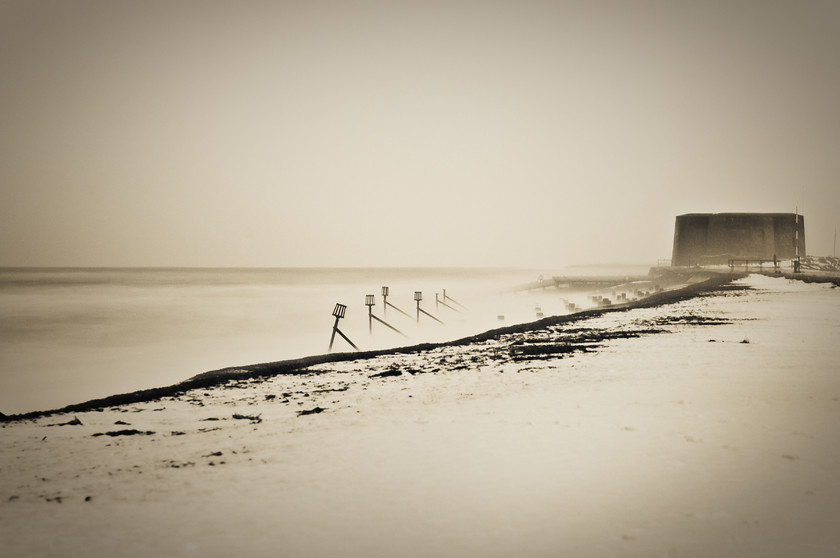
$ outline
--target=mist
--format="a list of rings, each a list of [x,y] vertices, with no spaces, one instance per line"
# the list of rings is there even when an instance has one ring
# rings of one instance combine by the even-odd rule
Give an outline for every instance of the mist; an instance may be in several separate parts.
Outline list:
[[[830,255],[840,204],[837,151],[840,144],[838,4],[831,2],[706,2],[699,4],[656,2],[237,2],[46,1],[0,2],[0,153],[0,266],[521,266],[554,268],[572,263],[649,262],[670,256],[674,217],[686,212],[799,211],[807,216],[809,252]]]

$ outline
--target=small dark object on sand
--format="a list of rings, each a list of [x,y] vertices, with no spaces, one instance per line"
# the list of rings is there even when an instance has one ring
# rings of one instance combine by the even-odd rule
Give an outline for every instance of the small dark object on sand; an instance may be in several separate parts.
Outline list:
[[[46,425],[51,427],[53,426],[57,426],[78,425],[82,425],[82,422],[76,417],[74,417],[74,419],[64,423],[61,423]]]
[[[578,351],[586,352],[590,347],[586,345],[569,343],[538,343],[536,344],[527,344],[519,346],[512,346],[510,350],[510,356],[516,360],[529,360],[544,357],[556,357],[559,355],[569,354]]]
[[[302,410],[297,413],[297,416],[301,416],[315,414],[320,413],[326,410],[326,409],[319,407],[315,407],[315,408],[308,410]]]
[[[312,392],[314,393],[318,393],[318,394],[322,393],[335,392],[343,392],[348,390],[350,386],[346,384],[346,386],[338,388],[333,388],[319,389]]]
[[[134,429],[126,429],[128,430],[112,431],[101,433],[96,433],[91,436],[96,437],[105,435],[113,437],[117,436],[140,435],[152,435],[156,433],[152,431],[141,431]]]
[[[250,420],[253,424],[257,424],[262,422],[260,415],[249,416],[249,415],[234,414],[232,417],[233,419]]]
[[[374,374],[369,376],[369,378],[379,378],[390,377],[401,376],[402,372],[400,370],[390,369],[380,373]]]

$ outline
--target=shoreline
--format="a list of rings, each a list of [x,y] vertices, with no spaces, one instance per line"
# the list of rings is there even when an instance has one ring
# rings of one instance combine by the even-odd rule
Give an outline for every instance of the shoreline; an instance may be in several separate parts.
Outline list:
[[[241,380],[286,375],[304,374],[309,367],[322,364],[360,360],[367,360],[382,356],[424,352],[443,347],[462,346],[497,338],[503,335],[528,332],[559,324],[573,322],[608,313],[658,306],[700,296],[749,275],[742,272],[703,272],[708,278],[676,288],[659,292],[638,300],[561,315],[545,317],[540,320],[496,328],[480,333],[451,341],[426,343],[371,351],[328,353],[278,361],[238,366],[232,366],[204,372],[172,385],[122,393],[69,405],[59,408],[7,415],[0,412],[0,423],[16,422],[69,413],[93,411],[111,407],[151,401],[182,394],[192,390],[210,388],[234,379]]]

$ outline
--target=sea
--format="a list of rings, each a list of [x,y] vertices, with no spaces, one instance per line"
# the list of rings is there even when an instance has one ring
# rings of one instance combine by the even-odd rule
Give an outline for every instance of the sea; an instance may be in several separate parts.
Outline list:
[[[0,412],[6,415],[61,407],[119,393],[171,385],[206,371],[327,353],[336,319],[332,314],[338,303],[347,306],[334,337],[333,352],[354,351],[345,337],[361,351],[456,339],[504,325],[533,321],[544,315],[564,314],[567,298],[553,289],[516,290],[563,270],[484,268],[365,268],[175,269],[171,268],[75,269],[0,268]],[[383,304],[383,287],[388,287],[387,308]],[[586,269],[576,268],[571,273],[586,273]],[[575,300],[579,307],[585,303],[584,297]]]

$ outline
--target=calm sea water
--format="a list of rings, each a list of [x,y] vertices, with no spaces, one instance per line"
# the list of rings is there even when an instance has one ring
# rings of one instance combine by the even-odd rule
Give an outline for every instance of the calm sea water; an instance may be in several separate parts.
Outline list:
[[[327,353],[335,303],[347,304],[347,312],[339,327],[361,350],[457,338],[500,326],[499,315],[505,315],[504,324],[534,320],[537,305],[547,314],[564,312],[558,295],[512,293],[503,291],[538,278],[540,270],[472,269],[399,269],[0,269],[0,411],[7,414],[52,408],[118,393],[172,384],[207,370]],[[370,335],[365,297],[368,293],[376,296],[375,314],[403,332],[404,337],[375,322]],[[469,310],[461,312],[435,306],[435,294],[443,291]],[[421,307],[445,322],[444,326],[423,315],[416,321],[415,291],[424,292]],[[383,316],[381,286],[390,287],[389,301],[412,316],[408,318],[390,308]],[[336,338],[335,351],[353,350],[342,339]]]

